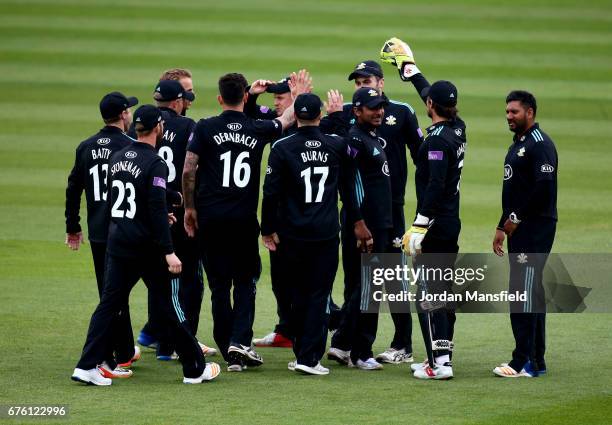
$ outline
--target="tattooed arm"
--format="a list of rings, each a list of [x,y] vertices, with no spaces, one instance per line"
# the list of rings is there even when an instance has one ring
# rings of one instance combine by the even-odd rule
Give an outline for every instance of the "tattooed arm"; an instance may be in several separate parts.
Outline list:
[[[195,232],[198,227],[197,222],[197,214],[195,208],[195,190],[196,172],[199,159],[199,156],[193,152],[187,151],[183,170],[182,183],[185,211],[184,224],[185,230],[189,237],[195,237]]]

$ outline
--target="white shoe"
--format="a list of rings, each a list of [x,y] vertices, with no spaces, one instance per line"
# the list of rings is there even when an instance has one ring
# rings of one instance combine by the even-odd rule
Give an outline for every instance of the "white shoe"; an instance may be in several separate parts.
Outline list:
[[[295,366],[296,368],[297,361],[292,361],[288,363],[288,370],[293,371],[295,371]]]
[[[229,364],[227,368],[227,371],[230,372],[241,372],[247,369],[247,366],[239,363],[235,363],[233,364]]]
[[[228,349],[228,354],[234,353],[233,355],[238,357],[244,364],[254,367],[259,366],[263,364],[263,358],[251,347],[239,344],[237,345],[230,345]]]
[[[293,370],[298,371],[306,374],[315,375],[328,375],[329,373],[329,369],[322,366],[320,362],[316,365],[312,367],[296,363]]]
[[[201,376],[195,378],[191,378],[183,377],[183,383],[188,384],[199,384],[205,381],[210,381],[217,377],[220,373],[221,369],[218,363],[210,362],[206,364],[204,371]]]
[[[380,354],[376,356],[376,360],[382,363],[398,364],[403,363],[410,363],[414,361],[412,353],[406,353],[405,349],[398,350],[394,348],[389,348],[389,349]]]
[[[204,356],[207,357],[211,357],[216,355],[217,354],[217,350],[215,348],[207,346],[204,344],[198,341],[198,343],[201,349]]]
[[[358,359],[355,366],[360,369],[363,370],[381,370],[383,369],[383,365],[379,363],[373,358],[370,358],[365,361]]]
[[[427,380],[427,379],[440,380],[444,380],[453,378],[453,373],[452,366],[442,365],[437,365],[433,368],[427,366],[423,368],[415,370],[413,374],[415,378]]]
[[[348,365],[350,360],[350,351],[347,351],[332,347],[330,347],[327,354],[327,358],[330,360],[333,360],[339,363],[344,365]]]
[[[133,371],[129,369],[122,367],[117,366],[113,369],[111,369],[107,362],[103,362],[102,364],[98,366],[100,374],[106,378],[112,379],[129,378],[133,375]]]
[[[510,378],[524,377],[531,378],[535,376],[531,370],[526,370],[526,366],[519,372],[518,372],[506,363],[503,363],[499,366],[494,368],[493,371],[494,374],[501,377]]]
[[[108,386],[112,384],[112,379],[105,378],[97,368],[86,370],[78,368],[75,368],[71,377],[72,380],[90,385],[103,386]]]
[[[414,363],[411,365],[411,369],[413,372],[420,369],[423,369],[429,365],[429,363],[427,359],[426,359],[421,363]]]

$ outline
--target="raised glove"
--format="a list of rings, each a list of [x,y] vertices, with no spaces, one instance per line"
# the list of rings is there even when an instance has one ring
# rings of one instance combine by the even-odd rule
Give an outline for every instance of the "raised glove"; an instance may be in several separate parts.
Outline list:
[[[403,80],[407,80],[414,75],[420,73],[420,71],[416,65],[413,54],[409,46],[401,40],[395,37],[393,37],[385,42],[380,52],[381,61],[392,64],[398,68],[400,76]]]

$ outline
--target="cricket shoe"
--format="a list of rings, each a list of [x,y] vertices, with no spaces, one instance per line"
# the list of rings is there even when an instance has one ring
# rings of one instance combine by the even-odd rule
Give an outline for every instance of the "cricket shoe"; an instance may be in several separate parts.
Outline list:
[[[247,369],[247,365],[246,365],[240,360],[236,359],[232,359],[228,364],[227,371],[230,372],[241,372]]]
[[[360,359],[359,358],[355,364],[355,367],[362,370],[381,370],[383,369],[383,365],[379,363],[373,358],[370,358],[364,361]]]
[[[288,363],[288,370],[293,371],[295,371],[295,366],[296,368],[297,361],[292,361]]]
[[[399,364],[404,363],[412,363],[414,360],[412,353],[406,353],[405,349],[398,350],[394,348],[390,348],[376,356],[376,360],[381,363]]]
[[[130,368],[134,362],[138,361],[141,357],[141,351],[140,347],[136,346],[134,346],[134,354],[131,359],[127,362],[123,363],[119,363],[117,366],[121,368]]]
[[[198,343],[201,349],[204,356],[207,357],[211,357],[216,355],[217,354],[217,350],[215,348],[207,346],[204,344],[198,341]]]
[[[112,379],[107,378],[103,376],[98,368],[86,370],[78,368],[75,368],[71,377],[72,380],[90,385],[101,386],[108,386],[112,384]]]
[[[429,365],[429,363],[427,359],[426,359],[421,363],[414,363],[411,365],[411,369],[413,372],[420,369],[423,369]],[[452,361],[450,362],[445,363],[446,366],[448,366],[452,367]]]
[[[448,362],[443,365],[436,365],[432,369],[428,364],[426,367],[415,370],[413,376],[416,378],[426,380],[432,379],[435,380],[447,380],[453,378],[453,372],[452,367],[449,362]]]
[[[312,366],[308,366],[296,363],[294,367],[294,370],[305,374],[314,375],[328,375],[329,373],[329,369],[322,366],[320,362],[316,364],[318,365]]]
[[[413,372],[420,369],[423,369],[429,365],[428,359],[426,359],[421,363],[415,363],[411,364],[411,369]]]
[[[256,367],[263,364],[263,360],[261,356],[251,347],[245,346],[241,344],[237,344],[235,345],[230,345],[228,349],[228,354],[231,356],[235,356],[235,358],[242,360],[242,362],[248,366]]]
[[[334,347],[330,347],[327,354],[327,358],[330,360],[333,360],[343,365],[348,365],[350,360],[350,351],[347,351],[339,349]]]
[[[183,377],[183,384],[200,384],[205,381],[210,381],[217,377],[220,374],[221,370],[220,366],[218,364],[213,362],[208,362],[206,365],[202,375],[196,378],[191,378]]]
[[[291,339],[288,338],[279,333],[273,332],[268,334],[262,338],[257,338],[253,339],[253,345],[259,347],[271,347],[288,348],[292,348],[293,345]]]
[[[519,373],[513,368],[508,365],[508,363],[503,363],[499,366],[493,369],[493,373],[498,376],[506,378],[512,378],[525,377],[530,378],[539,376],[533,369],[530,362],[527,362],[523,368]]]
[[[133,375],[133,371],[129,369],[117,366],[113,370],[105,361],[98,367],[100,374],[106,378],[113,379],[120,379],[129,378]]]
[[[156,338],[151,335],[150,335],[145,332],[141,331],[138,336],[137,341],[141,346],[153,349],[157,349],[157,342]]]

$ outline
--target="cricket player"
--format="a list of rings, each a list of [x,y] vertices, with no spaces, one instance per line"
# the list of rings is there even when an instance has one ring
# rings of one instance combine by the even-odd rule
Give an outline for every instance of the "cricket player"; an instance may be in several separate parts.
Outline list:
[[[506,116],[510,131],[514,133],[513,142],[506,154],[502,195],[502,213],[493,242],[493,251],[500,256],[504,256],[503,243],[506,236],[510,265],[510,291],[524,291],[527,295],[526,303],[512,303],[510,317],[515,343],[511,361],[500,365],[492,371],[500,377],[537,377],[547,372],[545,358],[545,303],[542,275],[547,257],[551,251],[555,236],[557,219],[557,181],[558,157],[555,145],[551,139],[535,122],[537,107],[536,98],[528,91],[517,90],[509,93],[506,99]]]
[[[403,238],[403,250],[414,258],[414,264],[432,268],[443,269],[454,267],[461,224],[459,216],[460,182],[467,142],[465,124],[457,114],[458,91],[450,81],[438,81],[430,85],[416,65],[412,52],[407,44],[395,37],[385,42],[381,52],[381,59],[396,66],[402,80],[411,82],[423,100],[432,123],[427,129],[428,135],[418,151],[416,161],[415,181],[417,200],[416,217],[412,225]],[[453,345],[455,314],[452,306],[442,305],[425,306],[425,303],[417,303],[419,320],[428,356],[427,362],[413,365],[414,377],[421,379],[448,379],[454,377],[450,355]],[[452,282],[444,279],[440,281],[421,279],[419,286],[420,293],[452,291]],[[427,256],[419,258],[419,254],[445,254],[437,257]]]
[[[212,309],[214,324],[213,334],[219,349],[227,362],[229,371],[242,371],[245,366],[260,366],[264,360],[251,346],[253,322],[254,318],[256,285],[261,271],[261,264],[258,247],[259,225],[257,218],[257,210],[261,161],[264,148],[266,144],[280,137],[282,131],[294,124],[293,108],[287,108],[281,116],[273,120],[253,120],[244,114],[244,105],[248,97],[246,80],[241,74],[231,73],[220,77],[218,101],[224,111],[218,116],[199,121],[189,144],[183,172],[183,194],[185,198],[185,228],[189,236],[198,236],[205,269],[211,291]],[[299,75],[293,75],[295,82],[295,95],[310,90],[308,72],[300,71]],[[234,303],[229,302],[232,289]],[[198,184],[197,195],[195,189],[197,176]]]
[[[201,305],[203,294],[203,281],[199,253],[197,243],[194,239],[188,238],[183,225],[184,211],[182,207],[182,172],[188,141],[195,128],[195,122],[191,119],[180,115],[184,108],[184,102],[194,100],[193,93],[185,90],[178,80],[160,80],[155,87],[153,97],[162,114],[164,122],[164,131],[161,142],[157,146],[158,153],[166,163],[168,167],[168,182],[167,189],[177,193],[179,197],[179,203],[169,205],[169,209],[177,219],[177,224],[171,227],[172,240],[177,253],[183,264],[181,275],[172,279],[174,290],[178,292],[185,306],[185,315],[192,329],[192,334],[197,335]],[[156,355],[158,360],[166,360],[177,359],[167,331],[154,329],[148,321],[141,331],[137,341],[142,345],[156,347]],[[149,315],[164,314],[160,307],[154,303],[153,297],[150,292],[148,301],[149,307]],[[215,349],[200,343],[205,356],[211,356],[217,354]]]
[[[180,300],[170,284],[169,273],[180,274],[182,264],[174,252],[170,233],[169,220],[174,217],[168,214],[166,203],[166,188],[168,176],[168,168],[163,160],[157,155],[156,146],[161,140],[164,132],[161,110],[151,105],[144,105],[134,113],[138,141],[114,154],[109,164],[109,201],[111,220],[109,230],[104,288],[100,302],[92,316],[87,337],[82,355],[72,375],[73,380],[94,385],[111,385],[112,380],[101,375],[98,365],[107,360],[109,344],[119,316],[128,301],[131,290],[141,277],[163,307],[165,319],[171,327],[177,352],[183,365],[184,383],[194,384],[213,379],[221,372],[216,363],[206,363],[201,349],[184,315]],[[125,377],[132,376],[132,370],[126,370]]]
[[[354,184],[362,220],[355,220],[355,217],[345,216],[343,223],[355,223],[354,230],[348,225],[343,226],[342,243],[345,248],[343,255],[345,277],[346,309],[339,327],[332,337],[331,346],[328,352],[328,358],[343,364],[351,364],[362,370],[380,370],[383,366],[373,358],[372,345],[376,336],[378,320],[378,313],[362,313],[369,298],[367,288],[362,289],[361,268],[361,252],[369,252],[384,253],[388,249],[392,226],[392,198],[390,174],[387,157],[377,132],[383,121],[384,107],[388,102],[377,90],[363,87],[354,92],[352,103],[357,122],[349,131],[347,139],[357,166],[357,172]],[[361,238],[356,235],[366,233],[366,237]]]
[[[66,193],[66,244],[73,250],[78,250],[83,240],[79,212],[82,192],[85,191],[87,204],[88,237],[92,253],[99,297],[102,295],[104,283],[104,269],[107,246],[107,238],[110,219],[108,201],[108,178],[109,162],[112,154],[133,143],[132,139],[125,134],[132,120],[131,108],[139,102],[135,97],[127,97],[119,92],[113,92],[104,96],[100,102],[100,112],[105,125],[100,131],[84,141],[77,147],[74,166],[68,178]],[[127,332],[116,332],[114,346],[115,358],[120,367],[127,367],[140,358],[140,349],[134,346],[129,310],[128,306],[121,312],[122,328]],[[104,370],[111,375],[111,370]]]
[[[291,301],[290,282],[285,282],[284,276],[291,276],[293,271],[287,268],[283,262],[279,261],[277,252],[270,250],[270,271],[272,288],[277,304],[277,313],[279,320],[273,331],[263,337],[253,339],[253,345],[260,347],[283,347],[290,348],[292,345],[289,324],[290,305]],[[258,119],[273,119],[281,115],[293,102],[290,93],[289,85],[290,75],[277,82],[263,79],[256,80],[248,89],[249,96],[245,105],[245,114],[250,117]],[[322,130],[326,132],[345,134],[347,127],[344,123],[342,112],[342,96],[337,90],[329,90],[328,95],[328,101],[326,105],[328,116],[325,121],[328,125]],[[257,104],[257,97],[265,92],[273,94],[274,102],[274,109]],[[297,132],[297,125],[294,124],[282,133],[282,138]],[[332,314],[339,309],[330,299],[330,307]]]
[[[291,299],[290,282],[283,282],[283,276],[292,271],[286,269],[286,263],[279,261],[276,250],[270,250],[270,273],[272,290],[277,303],[278,322],[273,331],[261,338],[253,338],[253,345],[260,347],[275,347],[292,348],[292,338],[289,327],[289,320],[291,309]],[[293,104],[289,86],[290,75],[276,82],[262,79],[256,81],[248,88],[248,96],[244,111],[247,116],[257,119],[274,119],[283,114],[285,110]],[[256,104],[258,96],[266,92],[273,94],[274,104],[274,109]],[[280,137],[294,133],[298,129],[294,123]]]
[[[321,365],[320,360],[324,354],[327,337],[329,313],[327,309],[338,264],[339,232],[338,193],[342,178],[345,183],[344,193],[354,194],[345,182],[351,182],[350,171],[352,164],[347,145],[343,138],[324,134],[319,130],[322,102],[318,96],[308,93],[297,96],[294,107],[298,130],[291,135],[275,142],[272,147],[267,167],[262,206],[262,237],[264,245],[272,252],[277,252],[278,260],[291,274],[284,281],[290,288],[290,326],[296,360],[288,364],[289,369],[312,375],[328,375],[330,370]]]
[[[388,160],[390,173],[392,193],[392,208],[393,226],[392,237],[386,251],[400,253],[401,238],[405,232],[404,201],[408,172],[407,149],[413,162],[423,139],[423,134],[419,127],[417,118],[414,109],[409,104],[388,99],[388,102],[384,109],[383,123],[377,130],[382,145]],[[398,312],[391,308],[391,314],[395,330],[393,338],[388,349],[376,356],[376,360],[383,363],[392,363],[413,362],[412,349],[412,318],[409,312]],[[372,60],[365,60],[355,65],[348,77],[348,81],[354,81],[355,89],[365,87],[377,90],[386,98],[384,91],[384,77],[383,70],[377,62]],[[343,109],[343,120],[349,125],[353,125],[356,121],[351,103],[346,103]],[[396,293],[408,289],[407,283],[401,287],[387,286],[387,290]],[[331,117],[327,116],[323,122],[327,122]],[[343,246],[343,250],[352,248]]]

